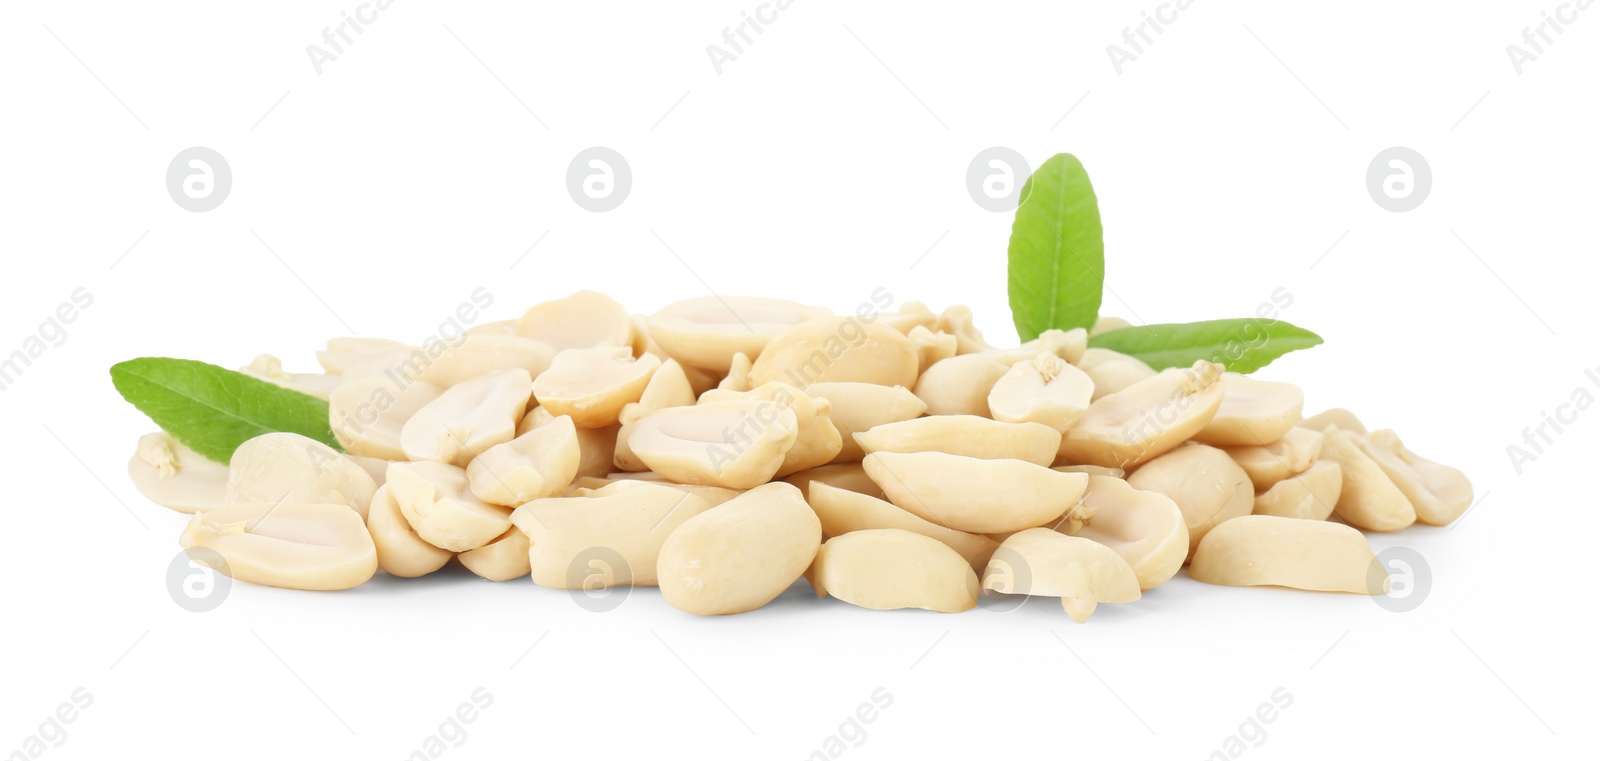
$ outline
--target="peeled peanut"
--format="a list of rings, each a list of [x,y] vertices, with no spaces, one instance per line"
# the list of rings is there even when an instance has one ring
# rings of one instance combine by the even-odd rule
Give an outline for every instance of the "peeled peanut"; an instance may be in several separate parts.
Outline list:
[[[1340,497],[1342,486],[1342,470],[1335,462],[1324,460],[1313,464],[1305,471],[1282,480],[1254,498],[1253,514],[1313,520],[1325,520],[1332,512]]]
[[[588,494],[620,481],[640,481],[664,486],[705,499],[712,506],[719,505],[741,494],[741,490],[712,486],[676,483],[659,474],[649,471],[642,472],[624,472],[614,473],[605,478],[589,478],[577,480],[562,496],[580,496]]]
[[[377,559],[374,544],[359,514],[344,504],[312,504],[285,502],[234,505],[194,514],[179,539],[182,548],[204,547],[220,555],[226,567],[212,568],[235,579],[263,585],[304,590],[341,590],[361,585],[377,571]],[[192,560],[209,565],[203,555]]]
[[[1219,382],[1223,390],[1222,401],[1216,413],[1206,425],[1192,437],[1197,441],[1218,446],[1239,446],[1262,445],[1278,440],[1300,421],[1303,405],[1303,392],[1295,384],[1260,380],[1235,373],[1224,373]]]
[[[935,363],[927,368],[914,387],[914,392],[927,404],[929,415],[989,415],[988,394],[998,380],[1016,363],[1030,359],[1042,352],[1048,352],[1071,363],[1080,359],[1086,347],[1086,334],[1081,328],[1071,331],[1049,330],[1034,340],[1013,349],[989,349],[972,355],[958,351],[958,356]]]
[[[348,453],[394,461],[407,459],[401,443],[403,425],[425,406],[439,397],[444,391],[438,386],[421,381],[398,383],[390,378],[380,376],[345,382],[329,395],[330,428],[336,439]]]
[[[970,415],[937,415],[879,425],[853,436],[865,453],[882,452],[941,452],[985,459],[1015,459],[1046,467],[1053,462],[1060,444],[1061,432],[1039,423],[1008,423]]]
[[[919,325],[912,328],[907,335],[917,353],[918,358],[919,376],[935,363],[956,356],[958,344],[957,337],[950,334],[932,331]]]
[[[1094,388],[1091,401],[1096,401],[1105,396],[1125,389],[1133,384],[1156,375],[1156,371],[1139,359],[1116,351],[1100,348],[1088,348],[1075,365],[1090,378]]]
[[[753,386],[750,375],[754,363],[746,354],[740,353],[734,355],[727,373],[716,385],[717,389],[734,392],[745,392],[751,390]]]
[[[939,317],[921,302],[909,301],[904,303],[894,312],[879,313],[878,318],[884,324],[909,337],[910,333],[916,329],[931,330],[936,329]]]
[[[784,463],[786,455],[799,435],[795,411],[776,402],[747,398],[737,400],[705,402],[689,407],[676,407],[659,410],[638,421],[629,442],[634,455],[656,472],[678,482],[742,489],[748,489],[770,481]]]
[[[983,459],[939,452],[900,453],[875,451],[862,461],[867,473],[884,490],[890,502],[931,522],[969,533],[993,533],[1010,532],[1045,524],[1059,517],[1075,504],[1087,485],[1087,475],[1062,473],[1037,464],[1008,459]]]
[[[1131,566],[1142,590],[1152,589],[1176,575],[1185,560],[1189,545],[1185,518],[1174,501],[1162,494],[1137,490],[1121,479],[1091,475],[1081,501],[1054,528],[1059,532],[1092,540],[1109,546]]]
[[[1472,504],[1473,492],[1470,482],[1460,470],[1422,458],[1408,450],[1392,430],[1379,430],[1355,439],[1413,505],[1418,520],[1429,525],[1444,526],[1459,518]]]
[[[657,569],[662,595],[674,608],[701,615],[733,614],[760,608],[786,590],[811,564],[821,545],[821,524],[796,487],[783,482],[773,482],[753,489],[732,500],[691,518],[676,529],[661,548]]]
[[[212,461],[194,451],[164,432],[156,432],[140,437],[135,453],[129,460],[128,471],[130,478],[141,493],[153,502],[182,513],[203,512],[226,504],[225,493],[230,467]]]
[[[1249,476],[1257,491],[1265,491],[1277,483],[1291,476],[1305,471],[1321,456],[1323,433],[1306,428],[1296,427],[1287,432],[1279,439],[1263,446],[1229,447],[1224,449]]]
[[[813,384],[805,390],[811,396],[827,400],[830,407],[828,416],[841,436],[841,449],[832,462],[858,462],[866,453],[853,437],[856,432],[865,432],[877,426],[918,418],[926,409],[926,405],[905,387],[853,382],[826,382]]]
[[[825,537],[836,537],[853,532],[875,529],[899,529],[922,535],[940,542],[954,550],[976,570],[982,570],[998,543],[985,536],[958,531],[926,520],[885,500],[818,481],[809,484],[806,499],[818,516]]]
[[[1341,470],[1342,480],[1340,496],[1333,510],[1346,523],[1361,529],[1371,531],[1396,531],[1412,525],[1417,519],[1416,509],[1405,494],[1373,459],[1363,450],[1363,435],[1330,426],[1323,436],[1323,458],[1337,464]]]
[[[968,306],[954,305],[949,307],[941,313],[934,328],[939,332],[955,336],[957,340],[956,355],[964,355],[988,351],[994,349],[985,340],[975,325],[973,312]]]
[[[688,366],[726,375],[735,354],[757,357],[776,334],[795,325],[832,316],[827,309],[782,300],[761,298],[705,296],[668,305],[647,319],[650,335],[668,355]]]
[[[1133,327],[1132,323],[1125,319],[1117,317],[1104,315],[1100,315],[1088,332],[1091,337],[1115,330],[1131,327]]]
[[[905,335],[880,322],[867,322],[853,316],[820,318],[777,332],[755,361],[749,378],[754,386],[777,381],[801,388],[816,382],[866,382],[889,386],[912,386],[916,381],[919,367],[917,352]]]
[[[536,305],[523,314],[518,323],[518,333],[522,336],[540,341],[558,349],[588,348],[602,345],[629,346],[631,338],[631,325],[628,313],[622,305],[604,294],[585,290],[561,299],[546,302]]]
[[[1386,594],[1389,590],[1388,578],[1383,573],[1365,537],[1356,529],[1333,522],[1306,520],[1265,515],[1253,515],[1229,521],[1208,534],[1198,548],[1189,569],[1190,577],[1205,583],[1234,586],[1280,586],[1306,590],[1366,594]]]
[[[431,545],[420,537],[405,518],[387,485],[376,490],[367,518],[367,527],[375,547],[378,566],[391,575],[407,578],[419,577],[440,570],[456,553]]]
[[[1141,595],[1140,585],[1132,568],[1124,558],[1103,544],[1087,539],[1064,535],[1046,528],[1035,528],[1016,533],[1006,539],[996,551],[984,572],[983,589],[1007,593],[1061,598],[1063,608],[1075,622],[1082,623],[1088,620],[1099,603],[1129,603],[1137,601]]]
[[[532,379],[526,370],[517,368],[489,372],[453,386],[422,407],[406,421],[401,430],[400,444],[408,460],[431,461],[463,466],[485,449],[512,440],[532,392]]]
[[[769,382],[756,388],[741,392],[722,389],[709,391],[701,396],[701,403],[746,399],[759,400],[793,412],[796,420],[797,432],[795,440],[785,454],[783,462],[775,474],[779,478],[828,463],[837,457],[843,446],[841,434],[830,419],[831,403],[824,397],[814,397],[806,392],[782,382]]]
[[[580,460],[577,473],[577,477],[605,477],[612,469],[621,425],[600,428],[576,428],[580,451]],[[536,406],[524,415],[517,429],[517,435],[523,435],[536,428],[550,423],[556,419],[545,408]]]
[[[1124,479],[1128,473],[1123,468],[1111,468],[1093,465],[1060,465],[1051,467],[1053,470],[1070,473],[1083,473],[1091,475],[1109,476],[1120,479]]]
[[[357,455],[347,453],[342,456],[362,469],[371,477],[378,488],[385,483],[387,467],[390,461],[382,459]]]
[[[914,608],[950,613],[965,611],[975,607],[979,591],[978,579],[972,567],[952,549],[933,539],[910,531],[890,528],[857,531],[831,538],[820,546],[809,577],[819,596],[829,595],[854,605],[875,610]]]
[[[346,376],[369,363],[373,358],[399,350],[412,348],[404,344],[387,339],[358,337],[330,338],[325,349],[317,352],[317,361],[328,374]]]
[[[340,376],[329,373],[289,373],[283,370],[281,361],[275,356],[268,354],[261,354],[256,357],[249,366],[239,368],[240,372],[280,386],[323,399],[327,399],[329,395],[341,382]]]
[[[831,486],[882,499],[886,496],[883,491],[867,474],[864,467],[859,463],[836,463],[809,469],[789,476],[784,480],[798,487],[806,498],[810,498],[811,484],[820,482]]]
[[[506,581],[529,575],[531,569],[530,554],[530,540],[522,530],[514,526],[499,537],[484,546],[464,552],[457,556],[462,565],[475,574],[489,581]]]
[[[632,452],[627,443],[638,420],[657,410],[672,407],[693,405],[696,401],[696,395],[683,367],[677,360],[667,359],[651,377],[638,401],[624,406],[619,416],[621,427],[618,432],[613,460],[616,467],[626,471],[645,471],[649,469]]]
[[[510,526],[510,509],[483,502],[471,493],[465,471],[455,466],[433,462],[391,463],[386,484],[407,521],[422,539],[438,547],[455,552],[462,552],[484,546],[505,532]]]
[[[511,507],[539,498],[551,496],[565,489],[576,476],[582,456],[576,428],[570,418],[564,415],[506,443],[490,447],[469,463],[466,472],[472,493],[484,502]]]
[[[521,506],[511,515],[516,527],[527,535],[531,544],[529,555],[533,582],[542,586],[561,589],[582,589],[615,586],[654,586],[657,582],[657,558],[669,537],[687,521],[711,508],[711,504],[701,497],[660,484],[632,480],[615,482],[594,490],[581,490],[576,496],[539,499]]]
[[[1064,436],[1058,455],[1069,463],[1131,468],[1171,450],[1191,437],[1209,422],[1221,403],[1224,391],[1218,381],[1222,366],[1200,360],[1190,368],[1172,368],[1092,403],[1086,413]]]
[[[500,336],[516,336],[519,321],[515,319],[509,319],[480,323],[466,329],[465,334],[471,336],[483,335]]]
[[[603,345],[585,349],[568,349],[555,356],[548,370],[532,381],[532,394],[539,404],[554,416],[569,415],[580,428],[598,428],[616,424],[625,405],[639,401],[652,375],[660,365],[660,360],[649,354],[634,359],[630,347]]]
[[[229,474],[224,496],[227,505],[284,502],[348,505],[364,518],[377,485],[365,470],[326,445],[299,434],[280,432],[261,435],[244,442],[234,452],[229,465]]]
[[[386,376],[391,379],[417,380],[446,388],[493,371],[520,368],[527,371],[531,377],[538,377],[549,367],[557,353],[556,348],[544,342],[517,335],[476,335],[468,334],[452,342],[436,358],[418,349],[399,372]]]
[[[987,397],[994,384],[1010,367],[984,352],[957,356],[937,362],[926,368],[916,382],[913,392],[926,404],[929,415],[938,416],[964,415],[971,416],[985,416],[989,415]]]
[[[1348,410],[1340,408],[1331,408],[1318,414],[1303,418],[1296,426],[1320,432],[1324,431],[1329,425],[1336,425],[1341,429],[1362,434],[1368,433],[1366,428],[1356,416]]]
[[[1054,354],[1043,352],[1031,359],[1016,363],[998,380],[988,395],[988,404],[994,420],[1015,423],[1031,422],[1043,424],[1059,432],[1065,432],[1083,415],[1089,405],[1094,388],[1089,376]]]
[[[1224,521],[1251,514],[1254,504],[1254,488],[1248,476],[1223,450],[1197,444],[1178,448],[1146,463],[1126,478],[1128,485],[1138,490],[1160,493],[1173,500],[1183,514],[1188,534],[1190,555],[1206,533]]]

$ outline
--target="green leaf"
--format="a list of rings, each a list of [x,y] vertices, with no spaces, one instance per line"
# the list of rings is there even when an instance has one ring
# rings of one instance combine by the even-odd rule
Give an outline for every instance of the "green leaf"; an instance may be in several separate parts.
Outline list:
[[[1039,167],[1024,184],[1019,205],[1015,213],[1008,250],[1009,300],[1019,338],[1026,343],[1048,329],[1090,328],[1096,320],[1102,299],[1105,273],[1103,231],[1095,193],[1082,163],[1070,154],[1056,154]]]
[[[174,438],[209,459],[227,464],[236,448],[245,441],[268,432],[293,432],[312,438],[341,451],[330,429],[328,402],[236,371],[197,361],[171,358],[145,357],[114,364],[109,373],[119,393]]]
[[[1113,350],[1136,357],[1158,370],[1174,367],[1187,367],[1201,359],[1223,364],[1229,372],[1251,373],[1289,352],[1322,344],[1322,339],[1314,333],[1281,320],[1242,318],[1185,323],[1138,326],[1109,331],[1090,338],[1088,346]]]

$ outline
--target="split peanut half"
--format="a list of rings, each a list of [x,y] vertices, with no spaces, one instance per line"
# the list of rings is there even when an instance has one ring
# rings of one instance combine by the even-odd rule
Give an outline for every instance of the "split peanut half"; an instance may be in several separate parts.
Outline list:
[[[872,496],[881,499],[885,497],[883,490],[868,476],[864,467],[859,463],[837,463],[814,468],[791,475],[784,480],[799,488],[805,497],[809,500],[811,484],[820,482],[834,487]]]
[[[480,577],[490,581],[506,581],[529,575],[531,570],[529,537],[520,529],[514,526],[485,546],[464,552],[457,556],[462,565]]]
[[[1088,376],[1093,384],[1092,402],[1105,396],[1123,390],[1136,383],[1156,375],[1156,371],[1139,359],[1116,351],[1100,348],[1089,348],[1083,354],[1081,359],[1076,363],[1078,368]]]
[[[389,466],[386,484],[407,521],[422,539],[438,547],[455,552],[463,552],[484,546],[510,528],[510,509],[483,502],[471,493],[466,472],[459,467],[433,462],[412,463],[393,463]]]
[[[228,466],[207,459],[164,432],[155,432],[141,437],[128,465],[128,475],[142,495],[156,503],[182,513],[201,512],[223,506],[226,502],[225,495],[229,474]]]
[[[194,514],[179,539],[184,549],[204,547],[218,554],[225,563],[225,568],[212,568],[235,579],[268,586],[307,590],[341,590],[358,586],[372,577],[378,567],[375,547],[359,513],[342,504],[310,504],[285,502],[235,505]],[[197,562],[210,565],[203,556],[190,556]]]
[[[325,444],[298,434],[281,432],[264,434],[248,440],[236,448],[228,465],[229,473],[224,496],[227,505],[283,502],[347,505],[364,518],[377,485],[366,471]]]
[[[1126,561],[1133,570],[1142,590],[1152,589],[1175,576],[1184,563],[1189,545],[1185,518],[1173,500],[1159,493],[1136,490],[1123,480],[1107,476],[1088,476],[1088,485],[1079,504],[1054,526],[1055,530],[1068,535],[1082,537],[1108,546]]]
[[[638,401],[624,406],[617,420],[620,424],[613,458],[616,468],[626,471],[647,471],[648,467],[634,455],[627,443],[638,420],[657,410],[671,407],[692,406],[696,401],[696,394],[684,368],[677,360],[667,359],[651,377]]]
[[[564,415],[508,442],[487,449],[468,464],[466,471],[471,491],[478,499],[491,504],[513,507],[538,498],[552,496],[566,488],[576,476],[582,457],[577,430],[570,417]]]
[[[635,358],[630,347],[603,345],[584,349],[568,349],[557,355],[547,370],[532,381],[532,396],[554,416],[568,415],[579,428],[598,428],[616,424],[625,405],[639,401],[653,374],[660,365],[660,360],[648,354]]]
[[[770,481],[783,465],[800,432],[794,410],[775,402],[748,398],[725,401],[705,402],[689,407],[676,407],[659,410],[639,420],[628,443],[634,454],[652,470],[678,482],[748,490]]]
[[[1412,504],[1419,521],[1432,526],[1445,526],[1457,519],[1471,506],[1473,495],[1471,484],[1460,470],[1422,458],[1408,450],[1392,430],[1380,430],[1354,439]]]
[[[1035,528],[1013,534],[1000,545],[984,571],[983,589],[1009,594],[1060,597],[1063,608],[1074,621],[1080,623],[1087,621],[1100,603],[1132,603],[1141,597],[1140,586],[1133,570],[1124,558],[1105,545],[1087,539],[1069,536],[1044,528]]]
[[[1080,370],[1054,354],[1042,352],[1031,359],[1016,363],[995,383],[988,396],[989,409],[995,420],[1014,423],[1030,422],[1043,424],[1059,432],[1064,432],[1082,416],[1089,406],[1094,389],[1093,381]]]
[[[796,325],[833,316],[829,310],[788,301],[762,298],[705,296],[678,302],[667,306],[648,318],[649,334],[668,355],[686,365],[726,375],[735,354],[758,357],[775,335]]]
[[[865,452],[854,436],[859,432],[866,432],[878,426],[915,419],[926,411],[926,404],[903,386],[884,386],[875,384],[855,382],[842,383],[826,382],[812,384],[805,393],[828,401],[830,408],[828,415],[841,437],[841,449],[832,462],[858,462],[865,456]]]
[[[1253,514],[1220,525],[1202,541],[1189,568],[1190,576],[1205,583],[1233,586],[1279,586],[1306,590],[1378,595],[1389,592],[1389,578],[1381,569],[1365,537],[1355,529],[1338,523]]]
[[[668,537],[661,549],[657,568],[658,580],[664,598],[675,608],[700,615],[734,614],[760,608],[782,593],[809,568],[821,545],[820,521],[794,486],[783,482],[773,482],[754,488],[730,501],[690,518]]]
[[[1284,479],[1307,470],[1322,454],[1323,433],[1306,428],[1294,427],[1276,441],[1260,446],[1230,447],[1224,449],[1249,476],[1257,491],[1265,491]]]
[[[1333,511],[1345,522],[1362,530],[1383,532],[1400,530],[1413,524],[1418,518],[1413,504],[1382,468],[1363,449],[1364,436],[1330,426],[1323,436],[1323,457],[1340,467],[1342,479],[1340,495]]]
[[[1198,442],[1220,446],[1239,446],[1262,445],[1278,440],[1300,421],[1303,405],[1303,393],[1299,387],[1288,383],[1259,380],[1235,373],[1224,373],[1219,382],[1223,390],[1222,400],[1215,415],[1193,438]]]
[[[875,451],[862,461],[868,475],[882,488],[891,503],[933,523],[969,533],[1005,533],[1043,525],[1060,517],[1077,502],[1087,486],[1088,475],[1056,472],[1047,467],[1018,460],[1002,459],[990,460],[936,452],[899,453]]]
[[[776,333],[755,361],[749,375],[754,386],[776,381],[803,388],[814,382],[866,382],[889,386],[912,386],[916,381],[919,367],[917,352],[907,337],[893,328],[878,322],[866,322],[856,316],[823,318],[803,323]]]
[[[819,596],[831,596],[860,607],[877,610],[915,608],[948,613],[961,612],[975,607],[979,591],[979,582],[973,568],[951,548],[931,538],[906,530],[888,528],[856,531],[829,539],[819,547],[809,577]]]
[[[401,444],[401,433],[406,422],[443,393],[444,388],[422,381],[412,381],[400,384],[388,377],[380,376],[345,382],[329,395],[329,418],[331,431],[344,450],[352,454],[394,461],[408,459]]]
[[[302,393],[326,400],[330,394],[343,381],[340,376],[330,373],[290,373],[283,370],[281,361],[275,356],[268,354],[261,354],[256,357],[250,365],[239,368],[239,372]]]
[[[998,544],[986,536],[959,531],[928,521],[885,500],[818,481],[810,484],[805,498],[819,518],[824,536],[832,538],[853,532],[876,529],[899,529],[922,535],[940,542],[954,550],[977,571],[981,571]]]
[[[588,348],[603,345],[630,346],[632,334],[631,323],[626,309],[619,303],[604,294],[585,290],[561,299],[541,303],[527,310],[518,321],[517,332],[522,336],[540,341],[557,349]]]
[[[1313,464],[1305,471],[1282,480],[1254,498],[1253,514],[1313,520],[1326,520],[1340,499],[1342,487],[1342,469],[1334,461],[1322,460]]]
[[[1046,467],[1053,462],[1061,441],[1061,432],[1039,423],[1007,423],[970,415],[937,415],[884,424],[854,434],[854,438],[865,453],[882,452],[940,452],[984,459],[1015,459]]]
[[[658,580],[658,558],[666,541],[686,522],[712,508],[709,502],[693,494],[647,481],[619,481],[594,490],[580,490],[576,496],[539,499],[517,508],[511,516],[516,528],[526,534],[532,546],[528,553],[533,581],[541,586],[560,589],[595,589],[616,586],[655,586]]]
[[[447,564],[456,553],[432,545],[421,538],[406,519],[390,491],[390,487],[386,485],[376,490],[367,518],[367,527],[375,547],[378,566],[391,575],[406,578],[415,578],[435,572]]]
[[[408,459],[415,461],[433,461],[463,467],[480,452],[512,439],[532,393],[532,379],[526,370],[519,368],[489,372],[451,387],[419,409],[403,425],[400,438],[401,448]]]
[[[1183,514],[1188,534],[1190,556],[1206,533],[1225,521],[1251,514],[1254,506],[1254,488],[1247,474],[1222,450],[1201,444],[1182,446],[1146,463],[1127,477],[1127,484],[1135,489],[1162,494],[1173,500]]]
[[[1218,380],[1221,374],[1221,365],[1200,361],[1189,368],[1171,368],[1092,403],[1086,413],[1064,436],[1058,455],[1066,464],[1091,464],[1106,467],[1132,468],[1177,447],[1203,428],[1214,416],[1223,399],[1223,389]]]

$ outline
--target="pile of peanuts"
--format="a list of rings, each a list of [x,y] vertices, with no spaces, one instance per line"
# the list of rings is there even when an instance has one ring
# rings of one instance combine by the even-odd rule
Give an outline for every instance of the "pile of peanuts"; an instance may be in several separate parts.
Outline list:
[[[330,428],[344,453],[295,433],[269,433],[242,443],[226,466],[206,460],[163,432],[142,437],[128,469],[136,485],[152,501],[191,515],[181,545],[234,579],[294,589],[333,590],[358,586],[378,572],[419,578],[455,560],[481,577],[498,582],[528,576],[540,587],[592,590],[616,585],[657,586],[671,606],[696,614],[730,614],[759,609],[804,577],[818,594],[871,609],[969,610],[983,592],[1056,597],[1073,620],[1086,621],[1099,603],[1130,604],[1187,568],[1191,578],[1209,583],[1385,595],[1389,581],[1362,532],[1448,524],[1470,507],[1473,489],[1461,471],[1416,456],[1391,431],[1370,431],[1343,409],[1304,418],[1299,387],[1238,375],[1208,361],[1158,372],[1136,358],[1086,345],[1091,332],[1127,324],[1107,318],[1092,330],[1050,331],[1016,348],[991,348],[961,306],[937,314],[915,301],[889,313],[863,307],[848,315],[784,300],[712,296],[675,303],[650,316],[634,316],[606,295],[585,291],[420,347],[369,338],[334,339],[318,356],[323,374],[290,374],[268,355],[242,371],[329,400]]]

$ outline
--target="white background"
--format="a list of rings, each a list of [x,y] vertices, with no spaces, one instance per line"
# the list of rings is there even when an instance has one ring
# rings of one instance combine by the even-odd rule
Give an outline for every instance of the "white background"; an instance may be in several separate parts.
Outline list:
[[[0,753],[11,754],[80,686],[94,697],[46,758],[109,758],[143,747],[168,756],[406,758],[480,686],[494,702],[442,756],[807,758],[879,687],[894,699],[842,754],[849,759],[989,756],[1025,750],[1090,758],[1207,758],[1281,687],[1294,701],[1244,747],[1245,758],[1566,756],[1593,722],[1594,466],[1600,412],[1585,412],[1517,475],[1505,450],[1573,394],[1600,360],[1594,339],[1595,55],[1600,9],[1589,9],[1519,76],[1504,52],[1556,2],[1285,4],[1199,0],[1118,75],[1105,50],[1157,3],[853,4],[798,0],[718,76],[704,51],[755,2],[442,5],[399,0],[318,75],[304,52],[355,3],[7,4],[0,27],[0,103],[4,103],[0,240],[11,270],[0,284],[0,352],[14,351],[79,286],[94,304],[4,393],[4,683]],[[1415,527],[1373,542],[1416,549],[1433,573],[1421,607],[1394,614],[1361,597],[1205,586],[1182,578],[1076,626],[1053,603],[952,615],[872,612],[811,598],[803,583],[764,610],[731,618],[695,619],[643,589],[605,615],[523,580],[492,585],[458,570],[411,582],[382,577],[350,593],[314,594],[239,585],[216,612],[189,614],[170,600],[164,580],[184,518],[141,499],[124,475],[136,438],[153,426],[114,393],[106,368],[142,355],[192,357],[235,367],[266,351],[307,372],[325,338],[354,332],[418,342],[478,285],[494,293],[493,320],[584,287],[606,290],[640,313],[709,291],[785,297],[848,311],[878,287],[937,308],[969,303],[992,342],[1015,343],[1006,305],[1005,248],[1011,214],[982,211],[964,189],[968,161],[996,144],[1038,161],[1065,150],[1084,160],[1102,201],[1109,263],[1106,312],[1153,323],[1249,315],[1280,286],[1294,295],[1283,318],[1320,332],[1327,345],[1279,360],[1261,376],[1301,383],[1311,410],[1346,405],[1424,454],[1466,468],[1483,500],[1453,529]],[[564,189],[568,160],[594,144],[621,151],[635,175],[631,196],[609,214],[580,210]],[[232,194],[214,212],[185,212],[165,192],[166,164],[191,145],[217,149],[233,168]],[[1432,194],[1409,214],[1381,210],[1364,187],[1368,161],[1395,144],[1417,149],[1433,168]]]

